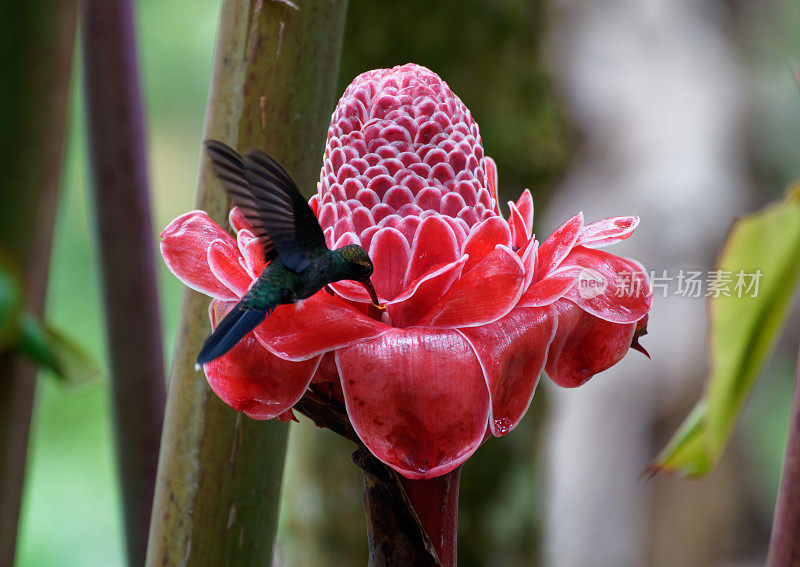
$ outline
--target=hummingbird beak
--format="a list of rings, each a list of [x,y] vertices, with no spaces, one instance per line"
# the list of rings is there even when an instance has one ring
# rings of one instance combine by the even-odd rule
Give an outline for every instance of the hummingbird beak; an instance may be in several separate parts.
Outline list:
[[[366,289],[370,296],[373,306],[380,310],[384,310],[386,307],[381,305],[379,299],[375,290],[369,278],[363,280],[356,280]]]

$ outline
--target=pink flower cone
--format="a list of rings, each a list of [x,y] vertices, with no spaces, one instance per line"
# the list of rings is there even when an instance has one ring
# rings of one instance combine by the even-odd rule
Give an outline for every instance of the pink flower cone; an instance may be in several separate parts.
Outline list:
[[[386,309],[380,322],[368,317],[369,298],[361,285],[345,281],[332,284],[336,296],[320,292],[299,305],[281,305],[233,350],[204,367],[210,385],[227,404],[255,418],[285,417],[312,381],[339,381],[353,428],[375,456],[408,478],[432,478],[449,472],[464,462],[490,433],[499,437],[514,428],[528,408],[543,367],[559,386],[576,386],[619,361],[630,348],[638,324],[650,308],[650,290],[644,270],[639,263],[597,249],[629,237],[638,223],[637,217],[617,217],[585,225],[579,213],[540,244],[532,237],[533,201],[527,189],[511,207],[508,219],[501,217],[497,199],[497,175],[494,161],[484,156],[478,128],[469,111],[433,71],[411,64],[362,74],[345,91],[331,119],[318,191],[310,200],[331,249],[356,242],[368,250],[375,268],[372,281]],[[179,217],[162,232],[162,254],[173,273],[187,285],[212,297],[212,325],[242,296],[264,268],[260,246],[245,218],[234,208],[229,219],[235,239],[198,210]]]

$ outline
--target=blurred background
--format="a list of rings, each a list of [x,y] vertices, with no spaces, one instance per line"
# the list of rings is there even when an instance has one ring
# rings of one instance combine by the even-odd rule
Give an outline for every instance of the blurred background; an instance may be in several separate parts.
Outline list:
[[[788,183],[800,177],[800,98],[789,67],[800,60],[800,4],[787,0],[538,0],[373,2],[350,0],[338,93],[361,71],[413,61],[437,71],[470,108],[480,126],[486,153],[497,160],[503,200],[516,199],[525,186],[532,189],[536,205],[535,232],[542,238],[579,209],[592,221],[603,216],[638,214],[643,220],[635,238],[618,247],[615,253],[638,257],[652,271],[709,270],[731,219],[780,196]],[[731,446],[714,474],[699,482],[666,477],[644,482],[637,478],[699,397],[705,372],[703,299],[656,296],[645,343],[653,358],[650,363],[635,353],[579,390],[557,391],[544,380],[523,423],[505,438],[490,440],[464,465],[458,554],[461,566],[739,566],[763,564],[785,441],[800,319],[796,313],[752,397]],[[124,565],[123,537],[106,379],[71,390],[44,378],[37,393],[18,549],[18,567]],[[140,62],[147,118],[155,231],[193,206],[201,134],[219,6],[212,0],[138,1]],[[292,426],[276,558],[279,565],[359,565],[366,561],[360,473],[349,461],[350,444],[301,422]],[[76,58],[63,188],[55,236],[47,309],[49,321],[80,341],[106,369],[97,254],[91,211],[80,63]],[[165,354],[169,360],[174,338],[181,285],[160,265]]]

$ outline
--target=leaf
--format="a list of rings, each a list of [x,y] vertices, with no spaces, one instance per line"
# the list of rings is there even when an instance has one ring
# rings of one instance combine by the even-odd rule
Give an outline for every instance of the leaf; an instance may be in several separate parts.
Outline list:
[[[695,406],[657,458],[641,475],[648,478],[660,472],[679,472],[691,476],[700,476],[708,471],[712,463],[704,438],[704,428],[707,415],[707,402],[702,398]]]
[[[709,333],[710,374],[707,380],[705,396],[696,406],[647,472],[677,472],[693,476],[703,475],[713,468],[728,442],[745,401],[785,322],[800,275],[800,184],[790,189],[785,199],[735,221],[718,260],[717,270],[730,275],[729,296],[709,297],[710,328]],[[744,274],[744,285],[738,289],[739,274]],[[757,283],[757,290],[745,287],[750,283]]]
[[[86,351],[72,340],[58,331],[42,325],[35,318],[25,313],[19,319],[20,337],[17,349],[54,373],[68,386],[76,386],[98,378],[100,374],[100,370],[94,361]]]

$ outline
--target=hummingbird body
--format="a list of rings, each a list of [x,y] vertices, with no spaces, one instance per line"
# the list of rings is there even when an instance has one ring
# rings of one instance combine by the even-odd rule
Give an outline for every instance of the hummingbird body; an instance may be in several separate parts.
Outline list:
[[[310,297],[330,283],[346,279],[360,282],[369,292],[373,302],[379,307],[378,299],[370,280],[373,268],[369,255],[361,246],[353,244],[334,250],[328,248],[316,218],[288,175],[271,157],[251,149],[244,158],[221,142],[207,141],[206,145],[215,171],[236,204],[240,206],[264,247],[267,264],[261,275],[237,304],[222,320],[205,342],[198,356],[197,364],[205,364],[224,354],[267,317],[278,305],[293,303]]]

